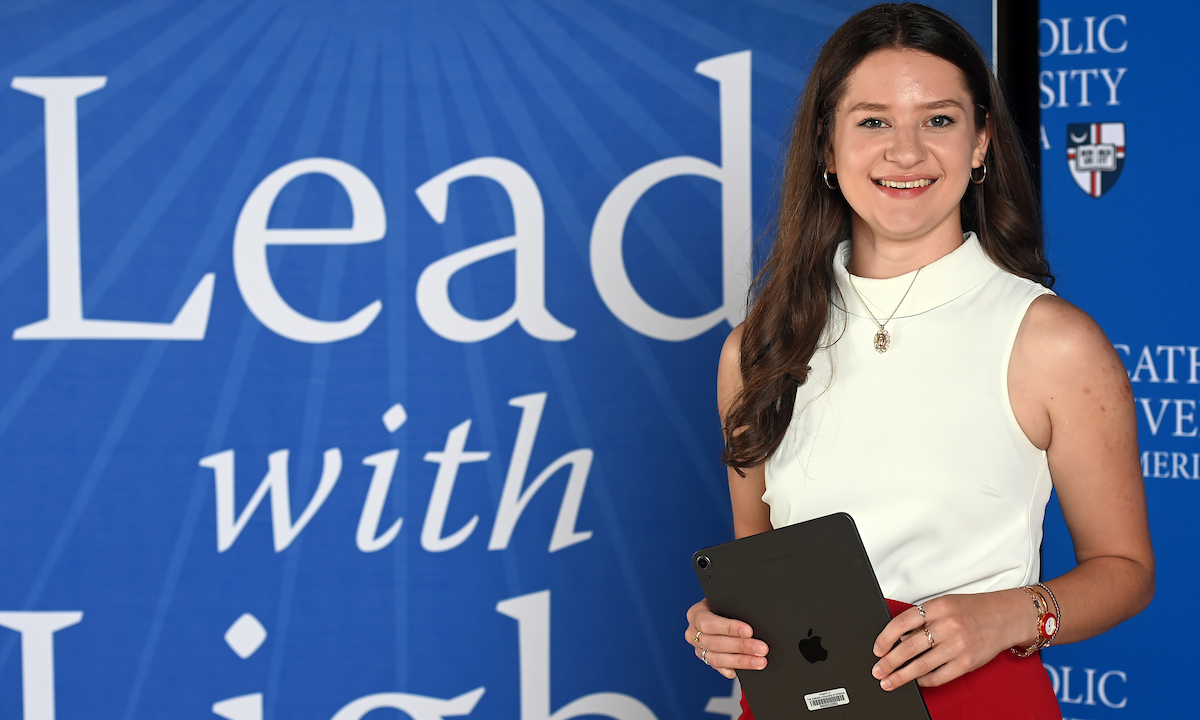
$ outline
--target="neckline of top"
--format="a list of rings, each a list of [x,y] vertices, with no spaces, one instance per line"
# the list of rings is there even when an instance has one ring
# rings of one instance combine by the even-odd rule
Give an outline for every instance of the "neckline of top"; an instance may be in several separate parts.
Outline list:
[[[839,244],[834,265],[835,277],[841,297],[834,299],[834,304],[847,313],[860,317],[885,318],[895,310],[894,318],[911,317],[931,310],[954,300],[981,284],[995,273],[1001,271],[985,254],[974,231],[964,234],[964,242],[956,249],[920,269],[920,275],[914,280],[917,270],[892,278],[877,279],[854,276],[854,286],[850,286],[850,275],[847,269],[851,252],[851,242],[846,240]],[[897,307],[903,297],[902,307]]]

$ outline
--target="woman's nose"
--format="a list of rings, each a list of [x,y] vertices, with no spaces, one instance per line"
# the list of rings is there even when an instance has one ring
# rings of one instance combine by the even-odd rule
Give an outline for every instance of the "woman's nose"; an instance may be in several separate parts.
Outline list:
[[[900,127],[892,135],[892,141],[885,152],[885,159],[902,167],[910,167],[915,165],[925,158],[926,152],[919,129]]]

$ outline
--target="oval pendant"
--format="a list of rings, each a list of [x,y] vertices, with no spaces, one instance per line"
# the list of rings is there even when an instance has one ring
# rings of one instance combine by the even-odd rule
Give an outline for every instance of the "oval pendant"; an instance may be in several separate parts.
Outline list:
[[[874,348],[879,353],[885,353],[888,349],[890,345],[890,334],[884,328],[880,328],[874,337]]]

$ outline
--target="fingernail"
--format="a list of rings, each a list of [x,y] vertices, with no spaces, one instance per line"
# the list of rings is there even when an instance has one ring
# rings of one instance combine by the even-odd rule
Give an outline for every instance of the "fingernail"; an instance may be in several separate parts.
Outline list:
[[[883,657],[883,652],[882,654],[881,649],[878,645],[874,645],[872,649],[873,654],[877,657]]]
[[[756,644],[754,648],[754,652],[759,655],[765,656],[768,652],[768,648],[765,643],[759,643]]]
[[[744,638],[748,638],[752,636],[752,630],[749,628],[742,628],[740,631],[740,636]]]
[[[879,679],[882,677],[882,673],[880,667],[877,665],[872,668],[872,675],[874,678]]]
[[[890,679],[886,679],[881,682],[881,688],[886,691],[890,691],[892,688],[892,684]]]
[[[761,657],[752,659],[752,666],[756,669],[761,669],[765,667],[766,663],[766,659]]]

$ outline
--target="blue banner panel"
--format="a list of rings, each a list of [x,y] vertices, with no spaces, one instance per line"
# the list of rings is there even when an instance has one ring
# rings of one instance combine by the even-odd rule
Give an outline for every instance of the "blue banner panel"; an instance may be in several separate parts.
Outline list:
[[[1138,417],[1141,460],[1157,563],[1157,595],[1148,609],[1137,617],[1088,642],[1049,649],[1043,655],[1065,717],[1096,720],[1195,716],[1196,709],[1184,655],[1200,634],[1194,600],[1200,590],[1193,547],[1194,514],[1200,499],[1200,457],[1196,405],[1200,397],[1200,328],[1193,315],[1200,299],[1195,273],[1200,256],[1184,211],[1196,205],[1189,184],[1168,179],[1185,172],[1177,130],[1157,122],[1164,118],[1189,118],[1198,98],[1183,80],[1195,44],[1190,31],[1200,19],[1200,7],[1184,1],[1141,3],[1114,1],[1042,0],[1040,28],[1043,187],[1048,251],[1061,295],[1093,315],[1110,338],[1130,373]],[[1044,553],[1046,578],[1060,574],[1074,565],[1073,548],[1056,505],[1048,515]],[[1070,611],[1064,609],[1064,626],[1070,623]]]
[[[693,550],[730,538],[732,530],[713,389],[718,347],[742,312],[754,237],[765,228],[782,136],[817,46],[862,2],[642,0],[295,0],[17,0],[0,4],[0,209],[0,578],[0,718],[225,718],[232,720],[486,717],[555,720],[598,714],[622,720],[677,720],[734,714],[731,684],[694,659],[682,639],[685,609],[700,595],[688,563]],[[941,2],[991,49],[991,2]],[[1130,348],[1169,340],[1129,335]]]

